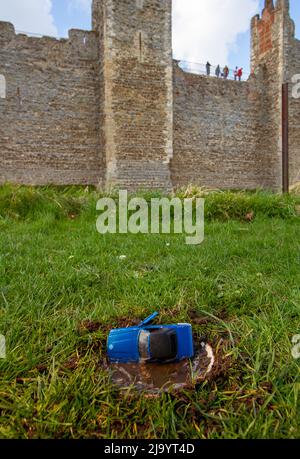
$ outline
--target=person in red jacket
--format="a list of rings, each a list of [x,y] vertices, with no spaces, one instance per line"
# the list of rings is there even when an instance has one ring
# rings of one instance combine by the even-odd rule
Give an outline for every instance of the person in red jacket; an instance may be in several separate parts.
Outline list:
[[[239,81],[241,81],[243,74],[243,68],[240,68],[237,73],[237,74]]]

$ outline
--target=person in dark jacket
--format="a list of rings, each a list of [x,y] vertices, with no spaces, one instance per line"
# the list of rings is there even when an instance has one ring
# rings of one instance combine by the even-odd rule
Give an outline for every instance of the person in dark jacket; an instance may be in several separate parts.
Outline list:
[[[206,72],[207,76],[210,76],[211,70],[211,64],[208,62],[207,61],[206,68]]]

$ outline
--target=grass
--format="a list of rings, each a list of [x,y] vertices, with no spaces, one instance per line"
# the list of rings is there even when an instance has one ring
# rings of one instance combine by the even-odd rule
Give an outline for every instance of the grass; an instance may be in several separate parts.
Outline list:
[[[94,228],[97,216],[95,205],[99,193],[92,189],[76,188],[36,188],[4,186],[0,189],[0,331],[7,340],[7,360],[0,360],[0,438],[197,438],[300,438],[299,375],[299,361],[292,358],[292,337],[300,332],[300,279],[299,196],[283,196],[259,191],[254,193],[211,192],[192,188],[178,192],[178,197],[206,195],[206,240],[201,246],[186,246],[184,235],[99,235]],[[162,322],[192,320],[195,334],[206,335],[215,348],[219,348],[221,364],[213,376],[194,391],[162,395],[158,398],[149,398],[128,388],[121,392],[112,386],[104,366],[106,336],[110,326],[146,316],[154,310],[160,310]],[[86,321],[101,323],[94,331],[85,328]]]

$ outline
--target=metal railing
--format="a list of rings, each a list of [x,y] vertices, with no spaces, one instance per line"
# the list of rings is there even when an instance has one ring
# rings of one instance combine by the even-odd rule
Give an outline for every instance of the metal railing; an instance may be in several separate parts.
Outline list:
[[[210,69],[210,73],[211,74],[207,75],[207,71],[206,64],[190,62],[188,61],[180,60],[176,59],[180,68],[186,72],[195,74],[208,76],[213,77],[217,77],[216,70],[217,70],[217,66],[215,65],[211,65]],[[231,80],[235,80],[234,74],[235,70],[231,69],[229,69],[229,73],[227,79]],[[243,81],[247,81],[250,75],[250,74],[243,71],[242,80]],[[224,78],[223,73],[224,67],[220,65],[220,73],[219,78]]]
[[[16,33],[19,34],[23,34],[29,36],[35,37],[38,38],[46,37],[58,39],[60,38],[58,36],[43,34],[31,32],[23,31],[19,30],[15,30]]]

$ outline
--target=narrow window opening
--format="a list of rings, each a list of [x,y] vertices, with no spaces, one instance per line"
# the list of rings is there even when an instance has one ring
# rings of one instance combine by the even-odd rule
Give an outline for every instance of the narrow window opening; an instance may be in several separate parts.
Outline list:
[[[21,92],[19,86],[17,89],[17,99],[18,107],[21,108],[22,104]]]
[[[142,32],[139,32],[139,59],[141,63],[143,60],[143,47],[142,36]]]
[[[5,99],[6,97],[6,80],[4,75],[0,75],[0,98]]]

